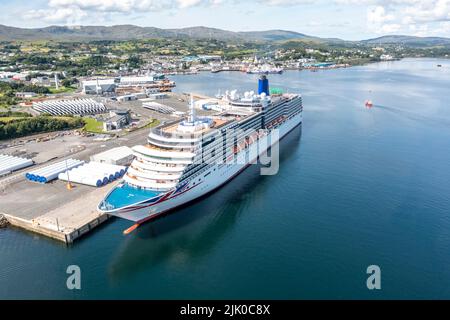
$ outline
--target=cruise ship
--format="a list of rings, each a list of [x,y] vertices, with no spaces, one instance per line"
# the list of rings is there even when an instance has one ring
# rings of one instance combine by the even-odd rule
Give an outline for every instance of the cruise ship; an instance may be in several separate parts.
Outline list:
[[[135,157],[123,179],[98,205],[98,211],[136,222],[124,233],[129,233],[143,223],[190,202],[217,189],[236,176],[265,153],[280,139],[302,123],[302,98],[300,94],[292,93],[279,93],[270,95],[268,79],[264,75],[259,79],[258,92],[246,92],[241,96],[236,90],[229,92],[217,99],[211,98],[208,103],[214,103],[217,112],[214,116],[196,117],[195,104],[192,97],[188,116],[184,119],[164,124],[151,130],[148,136],[147,144],[132,147]]]
[[[280,67],[273,66],[266,64],[265,65],[248,68],[246,72],[249,74],[263,74],[267,75],[270,74],[282,74],[284,70]]]

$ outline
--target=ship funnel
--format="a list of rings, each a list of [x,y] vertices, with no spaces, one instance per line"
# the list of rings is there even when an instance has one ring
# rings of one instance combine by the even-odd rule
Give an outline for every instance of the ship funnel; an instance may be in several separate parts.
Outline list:
[[[259,95],[264,92],[268,97],[270,95],[269,90],[269,81],[265,75],[262,75],[258,81],[258,93]]]

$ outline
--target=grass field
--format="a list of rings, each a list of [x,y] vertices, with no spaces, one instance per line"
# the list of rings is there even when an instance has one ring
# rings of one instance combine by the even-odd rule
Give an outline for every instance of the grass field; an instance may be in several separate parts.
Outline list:
[[[49,88],[49,89],[52,95],[53,94],[68,93],[72,93],[76,91],[76,89],[71,87],[60,87],[59,89],[53,88]]]
[[[153,119],[153,121],[146,125],[145,128],[152,128],[158,126],[160,123],[160,121],[156,119]]]
[[[84,128],[87,132],[98,133],[103,133],[103,122],[100,122],[95,119],[91,118],[83,118],[83,119],[86,123],[85,127]]]

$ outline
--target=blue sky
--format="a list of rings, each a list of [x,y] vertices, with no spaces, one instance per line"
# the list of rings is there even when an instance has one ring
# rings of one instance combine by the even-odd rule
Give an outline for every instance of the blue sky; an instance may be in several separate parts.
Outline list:
[[[450,0],[281,0],[36,0],[0,0],[0,24],[21,27],[41,27],[51,25],[104,25],[131,24],[164,28],[175,28],[201,25],[236,31],[279,29],[290,30],[321,37],[337,37],[350,40],[364,39],[389,34],[405,34],[423,36],[443,36],[450,37]]]

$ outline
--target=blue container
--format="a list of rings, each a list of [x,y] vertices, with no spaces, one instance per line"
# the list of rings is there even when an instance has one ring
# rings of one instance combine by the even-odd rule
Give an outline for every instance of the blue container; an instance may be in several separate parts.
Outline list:
[[[99,179],[98,181],[97,179],[96,185],[97,187],[101,187],[103,184],[103,182]]]
[[[107,185],[109,183],[109,179],[106,177],[104,177],[103,181],[103,185]]]

